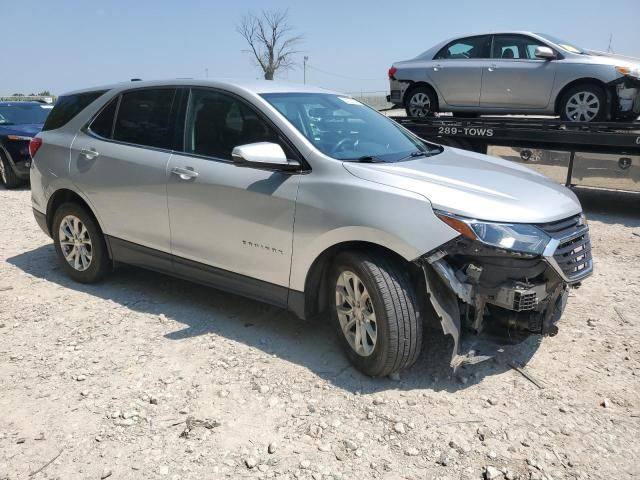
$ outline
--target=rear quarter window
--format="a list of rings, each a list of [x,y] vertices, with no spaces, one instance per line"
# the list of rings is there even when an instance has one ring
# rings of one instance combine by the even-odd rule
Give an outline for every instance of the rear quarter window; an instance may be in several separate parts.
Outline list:
[[[47,118],[42,129],[43,131],[54,130],[62,127],[108,90],[101,90],[77,94],[68,95],[60,97],[56,103],[53,109]]]

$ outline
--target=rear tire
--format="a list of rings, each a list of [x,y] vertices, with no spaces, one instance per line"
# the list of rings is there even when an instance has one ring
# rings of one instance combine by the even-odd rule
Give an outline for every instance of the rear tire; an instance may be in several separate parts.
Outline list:
[[[560,102],[560,116],[562,120],[574,122],[589,122],[602,121],[606,118],[607,102],[607,98],[604,89],[597,85],[591,84],[581,84],[573,87],[564,93]]]
[[[431,88],[424,86],[419,86],[408,91],[408,95],[404,103],[407,116],[412,117],[417,117],[422,118],[432,116],[438,109],[437,97]]]
[[[408,272],[387,256],[356,252],[344,252],[337,257],[330,272],[330,294],[332,314],[342,347],[351,363],[364,374],[374,377],[384,376],[411,366],[419,356],[422,343],[423,328],[414,286],[409,277]]]
[[[56,252],[65,272],[74,280],[81,283],[96,283],[103,279],[110,269],[110,262],[104,237],[99,226],[91,214],[82,207],[74,203],[64,203],[55,211],[51,231]]]
[[[20,186],[25,183],[25,182],[18,177],[14,171],[10,163],[3,153],[0,151],[0,182],[8,189],[12,189]]]

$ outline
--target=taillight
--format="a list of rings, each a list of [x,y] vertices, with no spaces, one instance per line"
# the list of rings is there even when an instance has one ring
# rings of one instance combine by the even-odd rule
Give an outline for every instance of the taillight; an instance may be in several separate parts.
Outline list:
[[[392,66],[388,71],[388,75],[390,79],[394,79],[394,76],[397,71],[397,68],[394,66]]]
[[[41,138],[37,137],[35,137],[30,140],[29,147],[29,152],[32,159],[33,159],[38,150],[41,146],[43,142]]]

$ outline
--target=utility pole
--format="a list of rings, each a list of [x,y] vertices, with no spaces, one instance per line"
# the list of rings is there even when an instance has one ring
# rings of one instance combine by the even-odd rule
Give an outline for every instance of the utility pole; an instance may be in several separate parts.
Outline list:
[[[308,56],[304,56],[303,61],[303,83],[306,84],[306,68],[307,62],[309,58]]]

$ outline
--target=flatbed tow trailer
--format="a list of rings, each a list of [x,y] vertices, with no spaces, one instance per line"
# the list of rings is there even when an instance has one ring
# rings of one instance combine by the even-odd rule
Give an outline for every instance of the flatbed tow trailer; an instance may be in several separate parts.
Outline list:
[[[551,119],[513,117],[482,117],[474,118],[440,117],[417,118],[411,117],[390,117],[423,139],[446,145],[497,156],[526,165],[568,186],[580,186],[640,192],[640,122],[621,123],[607,122],[588,123],[570,122]]]

